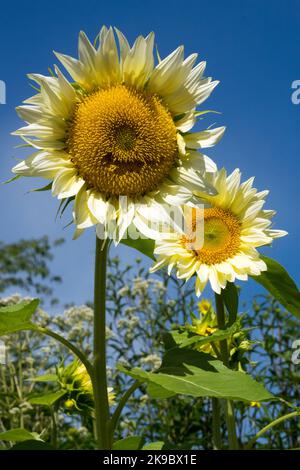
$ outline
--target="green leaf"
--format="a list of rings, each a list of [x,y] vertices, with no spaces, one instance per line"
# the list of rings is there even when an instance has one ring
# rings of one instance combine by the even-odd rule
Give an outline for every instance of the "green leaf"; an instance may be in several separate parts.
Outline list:
[[[67,391],[59,390],[58,391],[51,393],[44,394],[34,397],[30,398],[29,401],[31,404],[38,405],[47,406],[51,407],[53,405],[60,399],[67,394]]]
[[[148,372],[138,368],[127,370],[122,366],[118,366],[119,370],[136,379],[143,382],[156,384],[170,392],[197,397],[212,397],[223,398],[246,401],[256,401],[269,400],[275,398],[261,384],[257,382],[249,375],[243,372],[234,371],[225,367],[222,362],[205,353],[186,349],[173,348],[165,354],[162,365],[157,373]]]
[[[177,394],[173,392],[168,390],[155,383],[150,382],[147,387],[148,393],[151,397],[158,399],[164,399],[172,397]]]
[[[234,283],[228,282],[225,288],[221,291],[221,295],[225,304],[227,310],[229,315],[229,323],[232,324],[236,319],[238,311],[238,305],[239,301],[237,288]]]
[[[75,198],[74,196],[70,197],[67,198],[63,199],[62,199],[57,210],[56,217],[55,216],[56,220],[59,215],[60,219],[63,215],[65,211],[69,205]]]
[[[125,245],[135,249],[153,260],[155,260],[154,254],[153,254],[155,242],[153,240],[149,239],[137,238],[139,239],[134,240],[130,238],[125,238],[121,240],[121,243]]]
[[[31,440],[40,440],[39,435],[36,433],[32,433],[22,428],[16,428],[0,433],[0,441],[10,441],[19,442]]]
[[[207,343],[217,342],[221,341],[230,337],[241,329],[241,326],[239,320],[230,326],[222,330],[218,330],[210,335],[206,336],[195,335],[189,338],[182,341],[179,347],[184,348],[193,344],[202,345],[209,344]]]
[[[267,270],[258,276],[252,276],[253,279],[264,287],[291,313],[300,319],[300,292],[297,286],[286,270],[276,261],[270,258],[264,256],[260,256],[267,265]]]
[[[164,444],[164,442],[162,441],[156,441],[151,443],[145,444],[142,448],[142,450],[161,450],[163,448]]]
[[[213,110],[205,110],[203,111],[197,111],[195,112],[195,116],[198,117],[202,115],[210,113],[217,114],[222,114],[221,112]]]
[[[10,306],[0,307],[0,336],[23,330],[34,329],[36,328],[30,320],[32,316],[35,312],[39,304],[39,299],[35,299],[30,301],[23,301],[19,303]]]
[[[28,440],[23,442],[22,442],[15,445],[8,450],[56,450],[49,444],[41,441],[35,440]]]
[[[143,437],[135,436],[131,436],[133,437],[128,437],[117,441],[113,443],[112,449],[115,450],[138,450],[142,448],[144,442],[144,438]]]
[[[16,175],[12,177],[8,180],[3,182],[1,183],[3,184],[8,184],[15,181],[23,176],[21,175]]]
[[[57,375],[55,374],[44,374],[46,375],[41,375],[36,377],[30,378],[29,377],[28,381],[35,382],[56,382],[59,380]]]
[[[28,192],[30,193],[33,192],[40,192],[47,191],[52,189],[52,183],[54,182],[51,182],[44,186],[39,188],[29,190]]]
[[[190,336],[187,330],[183,331],[177,330],[172,330],[163,334],[163,339],[164,345],[166,350],[171,349],[181,344],[186,341],[190,338]]]

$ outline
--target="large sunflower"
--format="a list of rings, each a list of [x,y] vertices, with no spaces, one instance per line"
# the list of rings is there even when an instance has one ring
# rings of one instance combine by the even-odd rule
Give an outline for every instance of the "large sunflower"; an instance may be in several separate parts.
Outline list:
[[[131,48],[121,31],[102,27],[94,47],[82,31],[79,36],[79,59],[60,54],[56,55],[73,80],[68,80],[56,65],[52,76],[32,74],[28,77],[37,82],[40,88],[38,93],[17,109],[19,116],[29,124],[15,132],[37,151],[12,169],[15,174],[25,176],[39,176],[52,180],[52,194],[62,200],[76,199],[73,213],[77,236],[86,228],[95,224],[105,224],[105,233],[114,234],[118,241],[133,221],[138,227],[140,214],[145,214],[144,207],[155,203],[155,207],[164,203],[177,205],[187,203],[195,189],[213,194],[214,188],[203,179],[203,171],[215,171],[214,162],[196,150],[214,145],[224,134],[223,126],[194,133],[189,132],[197,120],[197,106],[207,99],[218,82],[203,76],[206,63],[202,62],[195,66],[197,54],[192,54],[185,59],[182,45],[155,66],[153,51],[154,33],[149,34],[146,38],[139,36]],[[126,203],[120,204],[120,196],[126,197]]]
[[[228,177],[224,168],[209,176],[210,183],[215,187],[218,193],[216,196],[202,195],[199,201],[199,207],[190,207],[188,212],[183,211],[189,219],[181,230],[176,224],[176,230],[161,233],[160,237],[156,242],[155,253],[158,258],[157,263],[150,269],[153,272],[167,265],[170,272],[175,266],[177,270],[177,277],[187,281],[195,274],[195,281],[196,295],[200,295],[209,281],[215,293],[220,293],[228,281],[233,282],[237,279],[246,281],[249,275],[259,275],[268,268],[256,248],[271,244],[274,238],[284,236],[288,232],[271,229],[271,219],[276,212],[269,210],[263,208],[268,191],[257,192],[253,185],[253,177],[240,185],[241,175],[240,170],[236,170]],[[197,228],[203,231],[197,238]],[[204,202],[203,208],[200,206]]]

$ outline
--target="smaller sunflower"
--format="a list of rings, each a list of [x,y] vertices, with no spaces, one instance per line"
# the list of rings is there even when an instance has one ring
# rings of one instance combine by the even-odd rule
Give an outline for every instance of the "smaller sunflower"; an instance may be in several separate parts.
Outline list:
[[[65,408],[69,411],[77,410],[81,412],[88,411],[93,411],[94,405],[94,401],[92,383],[89,375],[84,365],[79,360],[75,360],[66,366],[60,366],[57,371],[60,385],[62,389],[68,392],[67,398],[64,403]],[[112,387],[107,388],[109,405],[113,405],[115,401],[115,394]]]
[[[154,253],[158,256],[158,262],[151,268],[152,272],[168,265],[169,273],[175,266],[177,270],[177,277],[187,281],[196,273],[195,287],[197,296],[200,296],[208,282],[216,293],[220,293],[225,287],[228,282],[233,282],[237,279],[242,280],[247,280],[249,275],[259,275],[268,268],[265,263],[260,257],[257,248],[266,245],[270,245],[274,239],[286,235],[285,231],[271,229],[271,220],[275,213],[271,210],[264,210],[263,208],[268,191],[257,192],[253,185],[254,177],[240,184],[241,174],[238,168],[228,177],[224,168],[208,176],[210,182],[216,189],[218,194],[214,196],[199,194],[199,204],[204,203],[204,208],[194,207],[189,211],[191,220],[185,225],[192,228],[192,232],[188,230],[173,229],[167,233],[162,232],[157,240]],[[195,243],[196,227],[203,227],[203,244]]]

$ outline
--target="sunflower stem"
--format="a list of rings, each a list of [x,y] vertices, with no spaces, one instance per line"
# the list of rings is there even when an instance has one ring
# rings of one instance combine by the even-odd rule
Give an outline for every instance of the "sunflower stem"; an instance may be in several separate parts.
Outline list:
[[[95,269],[94,288],[94,350],[93,373],[93,389],[95,404],[95,416],[97,447],[101,450],[110,450],[110,424],[109,407],[107,387],[106,352],[106,281],[107,261],[109,244],[108,240],[104,242],[96,237]]]
[[[232,400],[225,400],[225,418],[227,427],[229,448],[234,450],[238,449],[238,442],[236,432],[234,408]],[[216,309],[218,328],[221,329],[225,329],[226,323],[225,312],[223,300],[221,295],[215,294]],[[229,368],[229,355],[227,339],[220,341],[220,349],[222,360],[225,366]]]
[[[212,400],[212,426],[213,448],[214,450],[218,450],[222,449],[221,427],[220,406],[220,402],[217,398],[213,397]]]

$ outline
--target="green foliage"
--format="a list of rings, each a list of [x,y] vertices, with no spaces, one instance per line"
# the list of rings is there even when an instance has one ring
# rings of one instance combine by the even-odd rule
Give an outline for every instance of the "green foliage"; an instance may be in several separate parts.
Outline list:
[[[291,313],[300,319],[300,291],[293,280],[285,269],[276,260],[262,256],[263,259],[267,265],[268,269],[259,276],[253,276],[253,279],[265,287],[273,297],[277,300]]]
[[[167,351],[164,356],[161,368],[157,371],[153,373],[136,368],[129,370],[119,366],[119,370],[129,375],[137,380],[153,383],[174,394],[181,394],[196,397],[212,397],[232,399],[237,400],[254,401],[271,400],[273,397],[263,386],[252,379],[249,375],[242,372],[234,371],[226,367],[218,360],[205,353],[186,349],[173,348]],[[152,397],[156,399],[155,393],[152,388]]]
[[[57,403],[61,398],[65,396],[67,392],[63,390],[59,390],[52,393],[44,393],[38,396],[35,396],[29,399],[29,403],[36,405],[46,406],[50,407]]]
[[[179,346],[179,348],[185,348],[194,344],[200,346],[210,343],[214,343],[232,337],[236,333],[241,330],[241,326],[240,321],[236,321],[236,322],[229,326],[223,330],[217,330],[207,336],[202,336],[194,334],[188,338],[185,333],[186,332],[180,333],[175,330],[170,333],[171,335]]]
[[[164,446],[164,442],[162,441],[157,441],[155,442],[149,443],[144,445],[142,448],[142,450],[161,450]]]
[[[45,450],[54,450],[54,447],[47,443],[41,441],[35,440],[28,440],[16,444],[9,449],[12,450],[40,450],[44,451]]]
[[[131,436],[133,437],[128,437],[114,442],[113,446],[113,450],[138,450],[142,448],[144,441],[145,440],[141,437],[137,436]]]
[[[129,369],[136,364],[151,376],[169,374],[153,372],[160,367],[163,331],[171,330],[173,337],[184,334],[178,328],[190,320],[191,313],[197,314],[198,308],[193,295],[193,289],[182,285],[181,281],[162,273],[150,277],[139,261],[134,267],[122,265],[117,259],[111,259],[107,291],[109,320],[107,329],[109,368],[109,385],[113,387],[118,400],[132,379],[109,366],[117,360]],[[51,338],[42,338],[36,331],[15,333],[4,338],[9,354],[10,360],[6,367],[0,365],[0,399],[1,415],[0,430],[5,431],[17,428],[23,428],[46,441],[45,447],[52,438],[52,417],[48,406],[33,405],[31,400],[41,394],[50,395],[57,391],[57,382],[52,382],[61,359],[67,363],[74,359],[69,352]],[[143,436],[147,446],[164,444],[168,449],[211,448],[211,402],[210,398],[183,396],[176,388],[176,395],[154,381],[148,384],[142,384],[127,404],[115,436],[119,440],[132,436]],[[250,312],[242,318],[243,325],[256,343],[249,352],[251,360],[245,367],[260,383],[250,381],[263,390],[262,382],[274,395],[285,397],[295,405],[299,399],[299,374],[295,365],[291,364],[291,344],[299,327],[299,322],[281,308],[273,299],[263,297],[261,303],[254,303],[254,314]],[[93,315],[91,305],[70,308],[52,317],[39,309],[33,314],[32,321],[57,332],[90,356],[92,345],[91,322]],[[69,412],[59,405],[56,417],[59,449],[94,449],[93,426],[91,417]],[[239,441],[244,436],[245,442],[274,419],[291,411],[289,405],[282,401],[272,400],[266,405],[262,402],[260,407],[253,407],[244,401],[237,404]],[[299,429],[298,421],[291,419],[268,432],[255,444],[256,448],[299,448]],[[165,359],[162,367],[180,369],[188,376],[196,373],[189,368],[200,366],[177,362],[170,352],[170,363]],[[16,444],[29,447],[35,445],[31,440]],[[214,358],[207,358],[208,365],[220,363]],[[146,393],[147,388],[152,396],[161,396],[160,400],[149,397]],[[226,432],[222,424],[221,431],[224,438]],[[4,305],[8,306],[11,302],[5,298]],[[235,374],[247,375],[241,372],[230,371]],[[184,339],[192,336],[187,332]],[[221,338],[215,337],[216,345]],[[228,301],[234,302],[232,294]],[[208,336],[210,341],[215,332]],[[245,388],[249,391],[248,382]]]
[[[153,253],[154,249],[154,241],[150,239],[145,239],[140,236],[137,239],[125,238],[121,240],[121,243],[129,247],[133,248],[153,260],[155,260],[155,257]]]
[[[239,304],[238,291],[236,286],[234,283],[228,282],[225,288],[221,292],[222,297],[227,310],[229,315],[229,322],[230,324],[234,322],[237,316],[238,310],[238,302]]]
[[[0,441],[8,441],[19,442],[31,440],[40,440],[39,435],[36,433],[32,433],[22,428],[14,428],[16,429],[11,429],[11,430],[0,433]]]
[[[0,308],[0,336],[6,335],[17,331],[34,329],[35,327],[31,321],[31,319],[37,308],[39,304],[39,299],[35,299],[31,301],[24,301],[14,305],[5,306]]]

